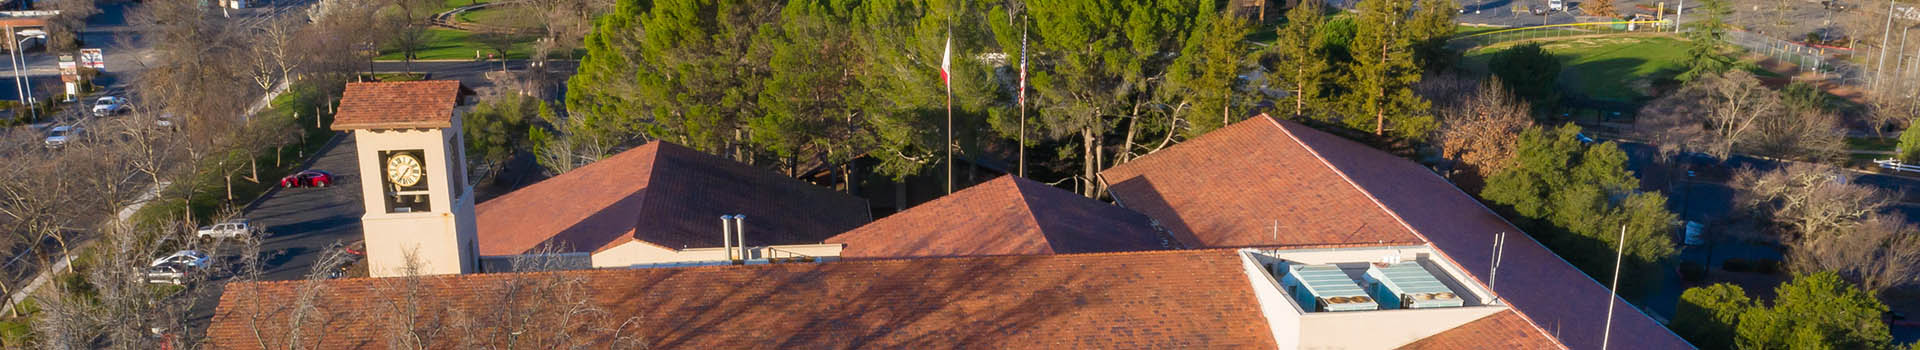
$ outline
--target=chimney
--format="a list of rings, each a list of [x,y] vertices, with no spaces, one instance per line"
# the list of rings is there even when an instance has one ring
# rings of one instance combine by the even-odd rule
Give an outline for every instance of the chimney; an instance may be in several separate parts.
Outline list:
[[[735,222],[734,233],[739,236],[736,241],[739,243],[740,257],[743,261],[748,259],[748,249],[745,243],[744,228],[744,224],[745,214],[736,214],[734,217],[734,224]]]
[[[732,223],[732,216],[728,215],[722,215],[720,218],[722,223],[723,233],[723,248],[727,255],[726,260],[730,261],[733,260],[732,240],[734,233]]]

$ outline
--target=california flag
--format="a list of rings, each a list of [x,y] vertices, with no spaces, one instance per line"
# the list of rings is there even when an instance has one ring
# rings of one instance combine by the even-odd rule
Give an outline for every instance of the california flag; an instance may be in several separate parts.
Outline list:
[[[940,69],[941,79],[948,89],[951,89],[950,78],[950,63],[951,41],[950,33],[945,42],[945,46],[943,50],[942,59]]]

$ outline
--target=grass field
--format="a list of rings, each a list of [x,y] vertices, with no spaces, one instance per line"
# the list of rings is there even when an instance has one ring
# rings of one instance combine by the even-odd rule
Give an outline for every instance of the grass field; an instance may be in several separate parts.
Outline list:
[[[432,28],[427,31],[427,43],[416,52],[416,59],[474,59],[476,50],[483,56],[489,53],[494,53],[492,49],[472,38],[473,33],[459,30],[440,28]],[[521,43],[508,51],[507,59],[526,59],[530,53],[530,43]],[[381,60],[402,60],[404,55],[398,50],[390,46],[383,49],[381,55],[375,58]]]
[[[1684,43],[1676,39],[1664,37],[1601,37],[1544,42],[1543,47],[1561,60],[1563,69],[1559,79],[1560,83],[1574,92],[1601,99],[1630,101],[1646,96],[1648,89],[1655,78],[1677,74],[1683,68],[1686,55]],[[1511,45],[1498,45],[1471,50],[1465,54],[1465,63],[1471,69],[1484,72],[1488,61],[1493,54]]]
[[[493,5],[487,7],[463,12],[456,16],[457,21],[494,25],[499,26],[524,27],[529,27],[521,20],[513,16],[515,10],[499,5]]]

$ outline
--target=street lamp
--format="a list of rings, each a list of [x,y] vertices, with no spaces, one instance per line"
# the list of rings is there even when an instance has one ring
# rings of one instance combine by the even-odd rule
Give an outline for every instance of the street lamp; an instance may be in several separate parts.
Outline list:
[[[18,96],[22,98],[24,103],[28,105],[31,117],[37,119],[37,111],[34,107],[35,103],[31,96],[31,89],[25,89],[31,85],[30,78],[20,74],[21,67],[25,65],[24,56],[20,52],[27,40],[38,38],[45,40],[47,32],[37,29],[19,30],[13,34],[22,37],[10,51],[10,58],[13,66],[17,92]]]

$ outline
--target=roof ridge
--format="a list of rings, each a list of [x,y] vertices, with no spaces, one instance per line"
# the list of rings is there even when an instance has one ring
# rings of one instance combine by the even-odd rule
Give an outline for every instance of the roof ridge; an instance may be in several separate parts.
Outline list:
[[[1318,161],[1339,176],[1344,182],[1364,195],[1371,203],[1391,217],[1405,229],[1424,242],[1429,244],[1432,240],[1415,228],[1405,219],[1378,199],[1372,192],[1361,186],[1349,175],[1301,139],[1290,129],[1275,117],[1263,114],[1265,118],[1296,144],[1299,145]]]
[[[672,251],[679,252],[680,248],[670,247],[643,239],[641,239],[641,226],[638,220],[647,209],[649,200],[654,194],[647,190],[656,184],[657,177],[661,176],[659,165],[661,161],[661,149],[667,145],[678,146],[661,140],[656,140],[640,146],[638,148],[649,148],[640,151],[652,153],[649,158],[645,168],[649,169],[645,179],[645,185],[640,188],[640,197],[636,202],[632,212],[634,219],[625,237],[616,237],[616,240],[623,238],[630,242],[642,242]],[[593,251],[596,253],[619,246],[610,244]]]
[[[1053,252],[1053,242],[1047,237],[1047,227],[1039,220],[1033,201],[1027,193],[1023,182],[1033,182],[1013,175],[1005,175],[1002,177],[1007,179],[1012,187],[1017,200],[1022,209],[1021,211],[1029,224],[1034,227],[1038,234],[1041,241],[1047,243],[1047,249],[1050,253]]]

